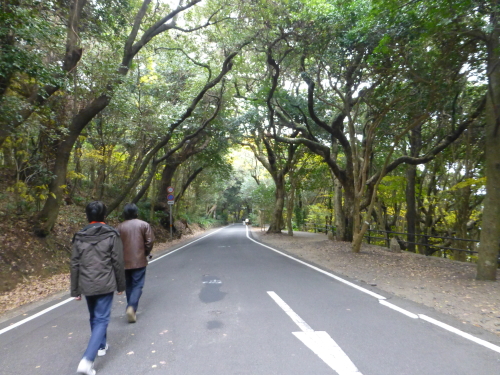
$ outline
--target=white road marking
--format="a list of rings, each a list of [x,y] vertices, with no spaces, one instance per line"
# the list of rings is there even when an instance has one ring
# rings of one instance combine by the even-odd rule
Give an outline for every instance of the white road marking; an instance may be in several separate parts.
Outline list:
[[[201,283],[206,284],[222,284],[222,281],[220,280],[210,280],[208,281],[204,281]]]
[[[385,300],[379,300],[379,303],[388,307],[405,315],[414,319],[418,319],[418,315],[410,312],[393,304],[388,302]]]
[[[52,310],[69,302],[74,300],[74,298],[72,297],[43,310],[25,319],[11,325],[1,330],[0,331],[0,335],[15,328],[32,320]]]
[[[478,338],[472,335],[439,321],[422,314],[418,314],[419,318],[428,322],[436,325],[442,328],[458,335],[469,340],[499,353],[500,353],[500,347],[489,342]]]
[[[422,314],[415,314],[386,301],[386,298],[350,282],[323,270],[271,247],[252,239],[249,235],[249,230],[247,226],[246,231],[246,235],[248,239],[259,245],[267,248],[286,257],[298,262],[335,279],[358,290],[377,298],[381,304],[401,313],[414,319],[420,318],[420,319],[436,325],[442,328],[494,351],[500,353],[500,347],[489,342],[478,338],[472,335],[453,327],[434,319]]]
[[[340,347],[330,336],[327,332],[321,331],[315,331],[297,314],[273,291],[268,291],[269,296],[277,303],[301,330],[301,332],[291,332],[310,349],[330,367],[340,375],[363,375]]]
[[[67,299],[35,314],[32,316],[22,320],[5,328],[0,331],[0,335],[15,328],[32,320],[42,315],[43,315],[52,310],[69,302],[75,299],[72,297]],[[190,245],[219,231],[226,227],[221,228],[216,230],[187,244],[180,247],[179,248],[164,255],[149,261],[150,264],[166,256],[170,255],[179,250]]]
[[[227,227],[222,227],[206,235],[201,237],[182,246],[168,253],[149,261],[149,263],[152,263],[159,260],[176,252],[196,242],[201,240],[218,232],[221,230],[226,228]]]
[[[308,263],[300,260],[280,251],[273,248],[257,241],[253,239],[249,236],[248,227],[246,229],[247,238],[256,243],[271,250],[291,259],[309,267],[334,279],[352,287],[372,296],[380,300],[385,300],[386,298],[367,289],[359,286],[353,283],[339,277],[333,274],[323,270]]]
[[[330,367],[340,375],[362,375],[362,374],[335,341],[329,336],[327,332],[321,331],[317,331],[315,332],[294,332],[293,334],[298,338],[317,355]]]

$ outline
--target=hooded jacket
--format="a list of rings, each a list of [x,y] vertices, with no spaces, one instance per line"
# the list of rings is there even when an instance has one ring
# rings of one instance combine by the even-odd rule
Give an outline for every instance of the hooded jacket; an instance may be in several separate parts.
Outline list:
[[[95,223],[87,226],[75,234],[72,245],[71,268],[71,296],[75,297],[81,295],[91,296],[110,293],[116,291],[121,292],[125,290],[125,278],[123,254],[123,246],[119,234],[113,227],[99,223]]]

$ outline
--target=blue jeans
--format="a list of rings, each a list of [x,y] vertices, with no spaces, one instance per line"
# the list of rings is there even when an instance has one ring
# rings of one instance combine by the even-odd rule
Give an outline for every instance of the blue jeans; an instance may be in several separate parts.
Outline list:
[[[133,269],[125,269],[126,287],[127,307],[132,306],[135,312],[136,310],[137,312],[139,300],[142,294],[142,290],[145,282],[146,267],[141,268]]]
[[[86,296],[87,304],[90,316],[91,336],[86,350],[83,357],[93,362],[99,349],[105,347],[106,343],[106,333],[110,318],[111,308],[114,294],[112,291],[111,293],[91,296]]]

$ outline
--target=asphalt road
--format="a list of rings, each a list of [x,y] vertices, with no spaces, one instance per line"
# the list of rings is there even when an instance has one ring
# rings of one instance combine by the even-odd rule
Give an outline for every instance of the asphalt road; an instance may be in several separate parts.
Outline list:
[[[253,241],[243,225],[236,224],[209,233],[167,254],[157,256],[148,267],[144,292],[139,305],[137,324],[128,324],[125,315],[125,300],[123,296],[115,296],[108,334],[109,350],[106,356],[96,358],[97,375],[151,374],[194,375],[273,375],[335,374],[344,375],[500,375],[500,346],[489,336],[470,335],[448,325],[427,309],[417,305],[409,306],[413,311],[375,289],[367,290],[349,281],[308,265]],[[59,301],[42,306],[27,314],[0,324],[0,375],[40,374],[53,375],[74,374],[89,337],[88,314],[85,301],[77,302],[66,296]]]

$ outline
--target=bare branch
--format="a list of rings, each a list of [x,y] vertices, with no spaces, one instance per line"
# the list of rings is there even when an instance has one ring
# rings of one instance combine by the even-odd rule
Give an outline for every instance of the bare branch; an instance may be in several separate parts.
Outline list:
[[[158,51],[162,50],[173,51],[179,51],[185,55],[192,63],[196,65],[204,68],[208,70],[209,72],[209,76],[207,80],[208,81],[210,81],[212,74],[211,67],[207,64],[200,63],[195,60],[189,56],[187,52],[186,52],[181,48],[172,48],[160,47],[154,49],[155,53]]]
[[[207,21],[205,24],[198,26],[194,28],[189,29],[185,29],[177,26],[173,26],[172,29],[178,30],[183,32],[188,33],[194,32],[203,28],[217,24],[224,21],[232,19],[231,17],[225,17],[221,19],[213,22],[211,22]]]

